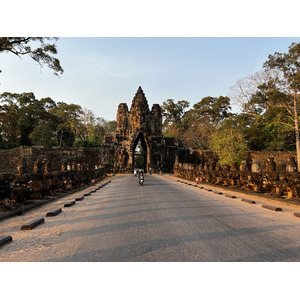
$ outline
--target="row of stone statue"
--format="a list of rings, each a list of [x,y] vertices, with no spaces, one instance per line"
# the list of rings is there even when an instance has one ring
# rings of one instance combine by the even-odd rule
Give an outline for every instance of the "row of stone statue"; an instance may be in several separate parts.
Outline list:
[[[268,193],[277,197],[290,198],[300,198],[300,173],[297,172],[297,167],[294,158],[290,158],[287,163],[285,171],[280,172],[276,171],[276,165],[273,158],[268,158],[264,165],[263,169],[258,159],[254,159],[249,162],[243,161],[239,168],[236,164],[230,166],[226,165],[221,167],[218,163],[214,165],[206,163],[202,164],[198,164],[178,163],[178,160],[174,165],[174,174],[179,177],[198,182],[205,182],[220,185],[245,189],[257,192]]]
[[[89,164],[87,164],[73,161],[73,162],[68,161],[64,159],[61,163],[61,171],[72,171],[77,172],[75,171],[94,170],[92,169],[97,170],[102,168],[102,163],[96,164],[93,169]],[[37,174],[40,173],[45,173],[47,174],[51,172],[50,163],[49,161],[41,159],[37,159],[34,164],[33,167],[33,173]],[[21,174],[28,173],[28,167],[25,160],[23,160],[18,164],[17,169],[17,174]]]
[[[64,161],[61,164],[61,170],[57,171],[50,171],[49,162],[38,159],[33,166],[33,172],[29,173],[26,163],[23,161],[18,165],[16,174],[0,174],[0,209],[9,210],[16,206],[49,196],[54,196],[58,194],[90,184],[93,180],[97,181],[102,179],[106,174],[100,163],[92,167],[91,166],[76,162]]]
[[[222,171],[220,170],[226,171],[230,171],[228,170],[235,171],[239,170],[242,171],[250,171],[255,173],[265,171],[272,172],[276,171],[276,164],[273,157],[267,159],[265,163],[264,168],[262,168],[260,160],[258,158],[254,158],[250,161],[243,160],[239,167],[237,163],[233,163],[231,166],[227,165],[222,166],[218,163],[213,162],[213,161],[195,164],[184,163],[180,163],[176,159],[175,166],[182,168],[189,169],[189,168],[201,170]],[[297,165],[294,157],[289,157],[287,163],[285,167],[286,172],[297,172]]]

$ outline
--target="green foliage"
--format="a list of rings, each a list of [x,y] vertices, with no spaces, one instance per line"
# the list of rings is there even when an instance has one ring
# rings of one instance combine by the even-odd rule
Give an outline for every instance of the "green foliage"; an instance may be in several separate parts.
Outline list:
[[[213,97],[209,96],[204,98],[193,106],[193,108],[188,111],[185,116],[186,120],[184,120],[187,125],[195,120],[198,120],[204,118],[212,125],[215,126],[223,120],[229,116],[229,110],[231,110],[229,97],[219,96],[221,97]]]
[[[29,135],[30,141],[35,145],[43,146],[47,148],[48,147],[57,146],[57,141],[56,132],[52,130],[51,129],[48,125],[44,124],[40,124],[35,127]]]
[[[9,149],[21,146],[30,146],[34,145],[48,147],[55,146],[70,147],[74,146],[92,147],[99,146],[103,141],[104,135],[112,133],[116,127],[116,121],[107,121],[102,118],[95,118],[94,114],[89,110],[83,109],[79,105],[60,102],[57,103],[50,98],[36,99],[34,93],[11,94],[13,93],[4,93],[0,95],[0,130],[1,134],[0,147],[5,149]]]
[[[182,126],[182,121],[185,115],[185,111],[189,106],[189,102],[185,100],[178,101],[176,104],[173,99],[169,99],[165,101],[164,101],[161,107],[163,119],[163,129],[167,131],[168,126],[173,125],[180,127]]]
[[[218,130],[211,135],[210,149],[217,152],[220,160],[219,161],[220,165],[231,165],[235,162],[240,164],[244,157],[247,148],[246,144],[242,135],[238,130],[226,128],[227,129]]]
[[[41,66],[46,65],[54,71],[54,75],[58,75],[63,73],[63,70],[58,59],[53,56],[57,54],[57,49],[55,43],[46,43],[49,41],[56,41],[58,38],[33,37],[0,37],[0,52],[7,52],[12,53],[18,56],[28,55]]]
[[[300,91],[300,43],[292,43],[289,48],[288,53],[281,53],[275,52],[274,55],[269,55],[268,60],[264,64],[264,68],[269,69],[277,69],[282,71],[283,75],[286,80],[281,82],[282,84],[287,85],[293,90]]]

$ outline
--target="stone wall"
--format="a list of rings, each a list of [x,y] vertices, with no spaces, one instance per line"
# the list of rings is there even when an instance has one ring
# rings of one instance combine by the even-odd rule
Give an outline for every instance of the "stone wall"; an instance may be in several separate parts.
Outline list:
[[[114,149],[107,146],[102,147],[88,148],[65,148],[55,147],[51,148],[37,147],[22,147],[10,150],[0,150],[0,173],[7,173],[14,174],[18,173],[18,165],[23,163],[25,167],[24,173],[33,173],[35,164],[39,159],[43,167],[48,161],[48,169],[50,172],[55,171],[60,171],[62,163],[65,163],[71,165],[74,163],[78,164],[79,163],[92,168],[100,164],[102,168],[107,168],[108,173],[110,171],[110,167],[113,163]]]
[[[13,174],[17,172],[17,168],[18,164],[21,160],[20,161],[22,149],[21,147],[19,148],[14,149],[10,150],[0,150],[0,173],[11,173]]]
[[[90,184],[105,177],[107,173],[111,173],[113,169],[114,157],[114,148],[106,144],[102,147],[92,148],[64,148],[22,147],[6,151],[0,151],[0,210],[10,210],[38,199],[41,199],[47,196],[52,196]]]
[[[250,151],[245,154],[245,159],[240,166],[234,164],[231,166],[226,165],[221,167],[218,162],[218,158],[215,152],[209,151],[189,151],[191,152],[177,157],[174,166],[174,172],[176,176],[183,178],[200,182],[205,182],[220,185],[252,190],[257,192],[268,193],[275,196],[283,198],[300,198],[300,173],[298,173],[295,161],[296,152],[266,152],[268,151],[258,152]]]

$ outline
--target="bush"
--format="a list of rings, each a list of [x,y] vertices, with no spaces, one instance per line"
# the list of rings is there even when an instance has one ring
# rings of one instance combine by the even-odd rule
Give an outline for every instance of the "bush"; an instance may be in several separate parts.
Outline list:
[[[211,150],[216,151],[219,157],[219,161],[220,165],[232,165],[235,161],[235,163],[240,164],[244,159],[245,153],[247,150],[247,146],[242,134],[235,130],[231,128],[227,129],[218,130],[212,134],[211,138],[210,147]]]

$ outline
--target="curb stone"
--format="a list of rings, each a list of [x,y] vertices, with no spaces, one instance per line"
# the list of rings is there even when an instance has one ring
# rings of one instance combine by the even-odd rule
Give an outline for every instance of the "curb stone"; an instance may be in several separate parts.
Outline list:
[[[12,237],[10,236],[0,236],[0,246],[4,245],[4,244],[12,241]]]
[[[263,204],[262,207],[268,209],[275,211],[282,211],[282,208],[269,205],[265,204]]]
[[[31,230],[35,227],[44,222],[44,218],[38,218],[40,219],[36,219],[26,224],[21,227],[21,230]]]
[[[47,213],[46,216],[46,217],[50,217],[55,216],[63,211],[61,210],[63,209],[59,208],[54,210],[53,210]]]
[[[300,218],[300,213],[299,212],[295,212],[294,215],[295,216]]]
[[[73,201],[69,201],[71,202],[67,202],[64,206],[65,207],[69,207],[75,204],[77,202]]]
[[[251,200],[243,198],[242,197],[241,201],[246,202],[250,204],[255,204],[257,203],[253,200]]]

